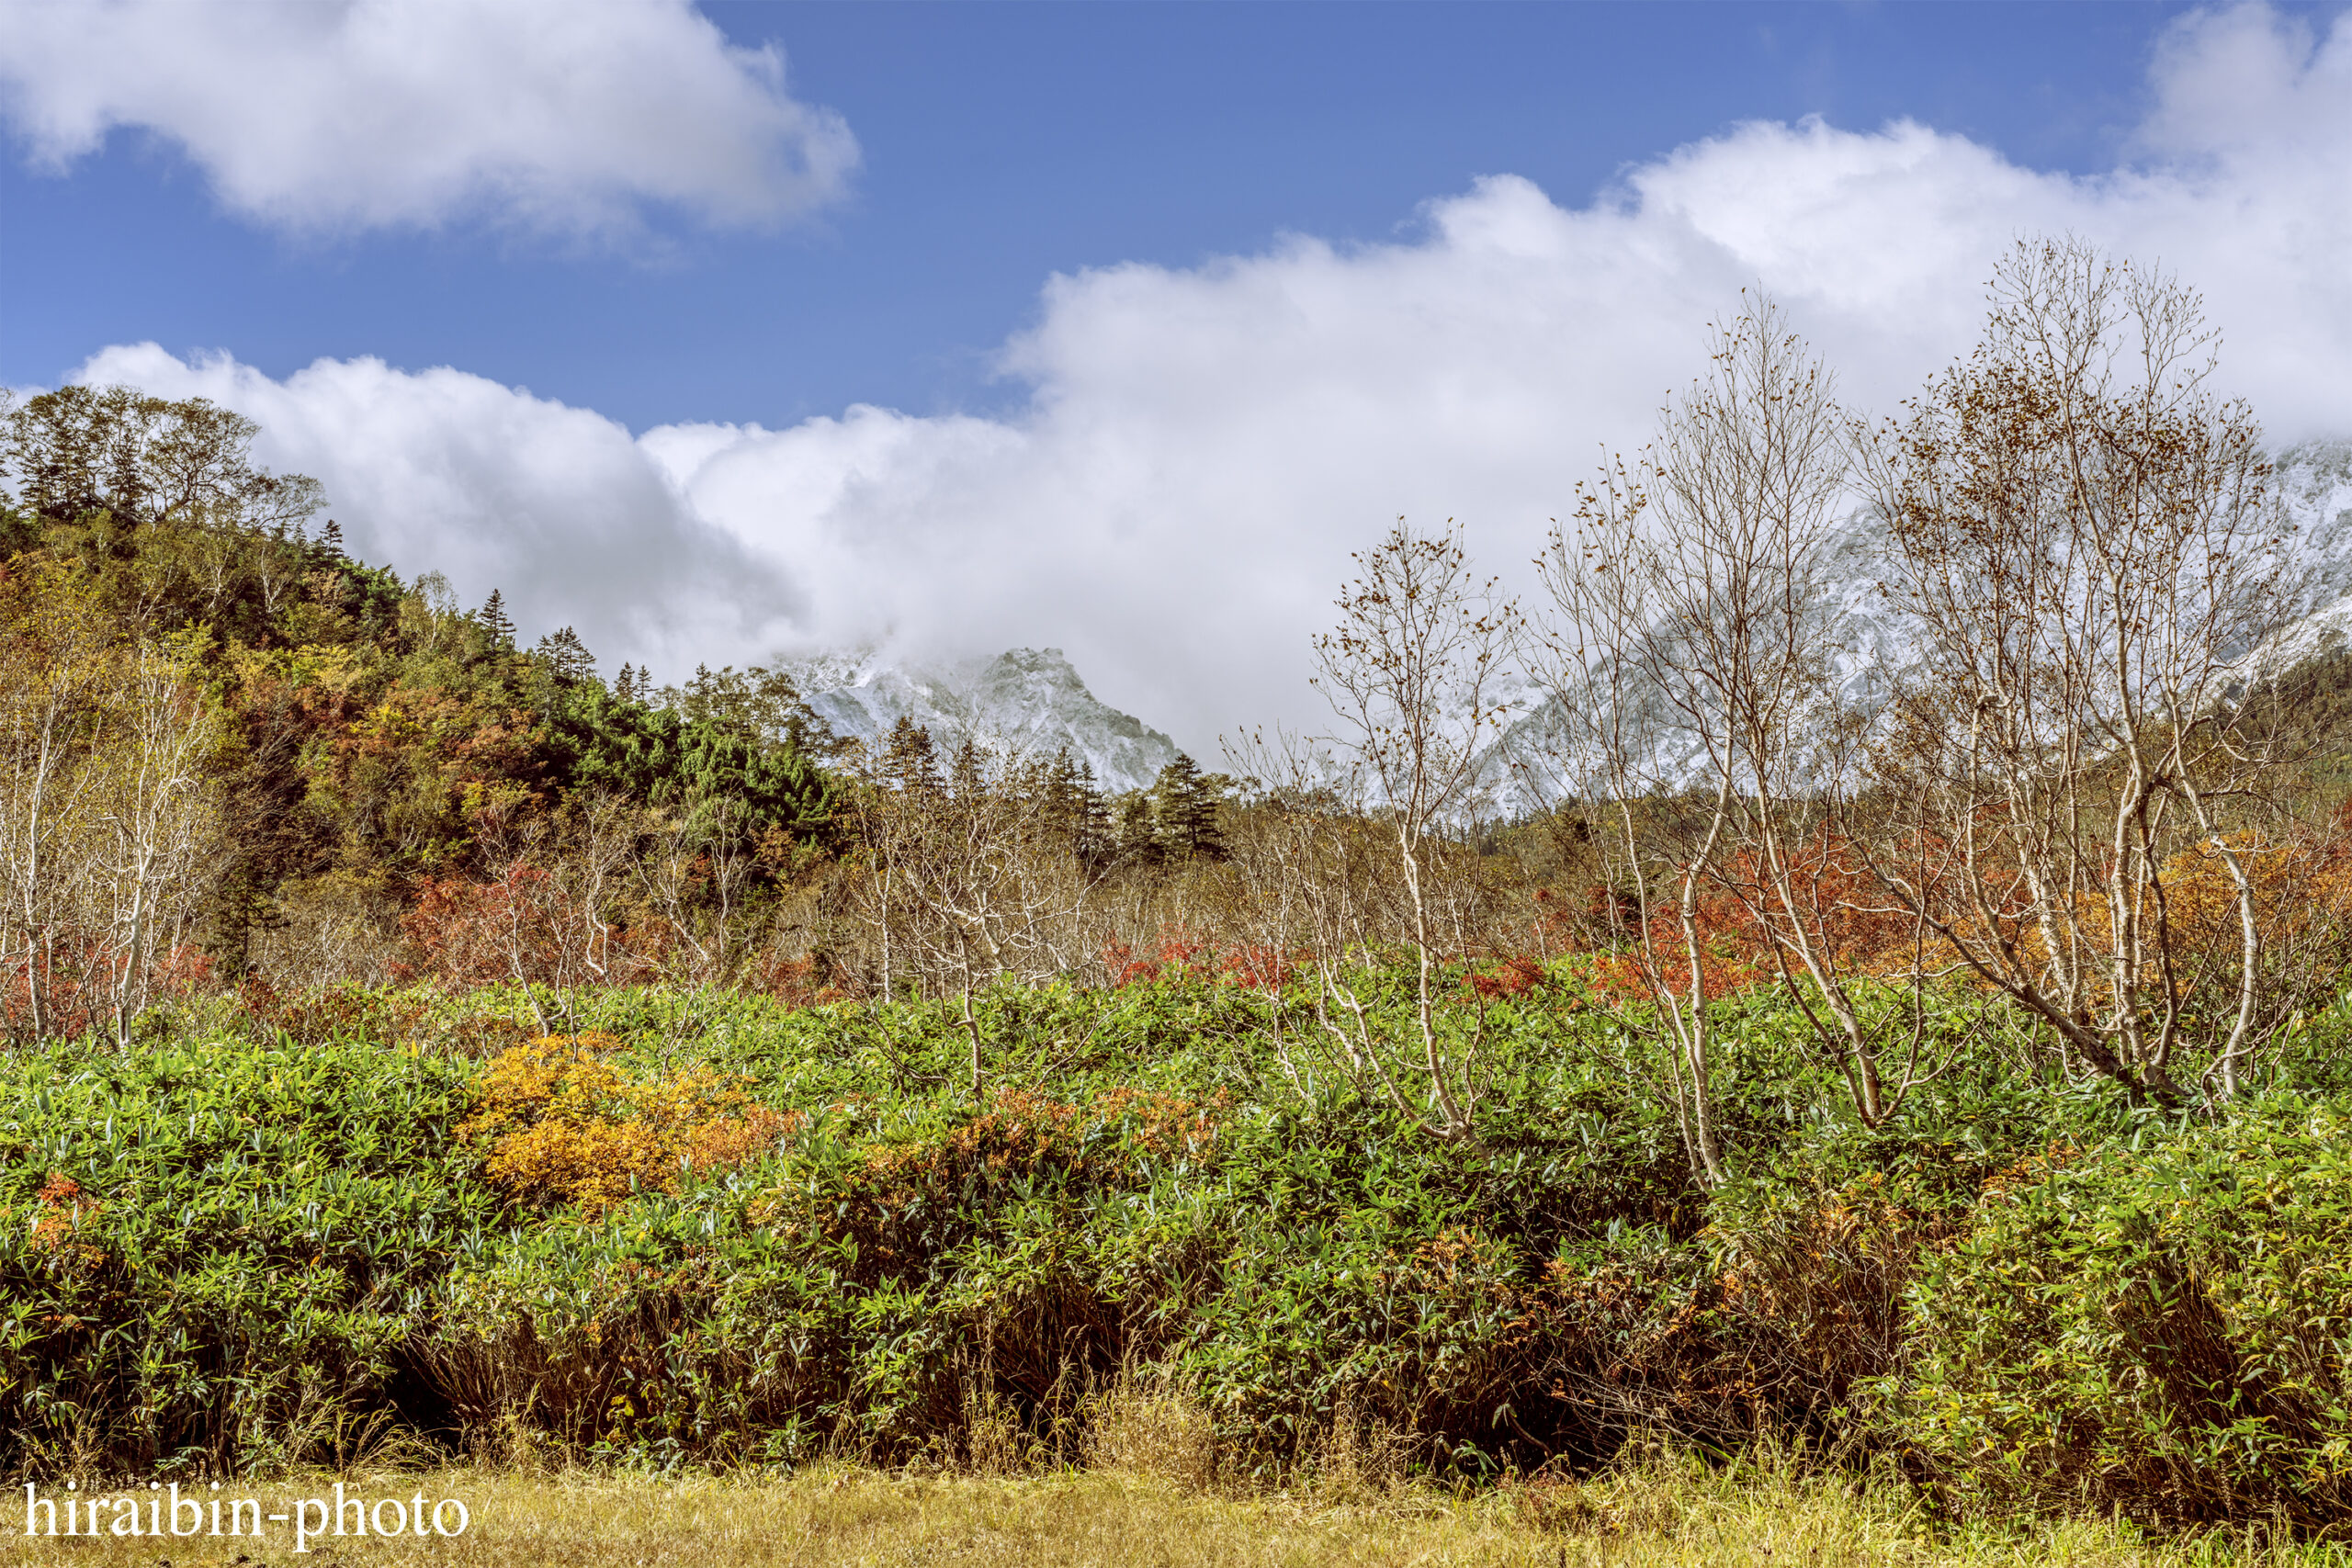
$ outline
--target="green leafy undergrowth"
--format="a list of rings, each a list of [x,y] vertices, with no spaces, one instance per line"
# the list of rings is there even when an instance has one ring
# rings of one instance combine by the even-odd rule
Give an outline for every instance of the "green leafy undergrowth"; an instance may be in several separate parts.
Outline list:
[[[392,1406],[401,1396],[401,1348],[426,1320],[426,1299],[459,1248],[502,1218],[497,1197],[469,1179],[451,1134],[471,1099],[474,1064],[362,1043],[298,1049],[233,1041],[172,1043],[123,1054],[72,1044],[10,1055],[0,1087],[0,1445],[20,1465],[131,1467],[172,1471],[300,1461],[332,1447],[354,1413]]]
[[[1918,1357],[1898,1403],[1919,1452],[1951,1487],[1989,1506],[2088,1507],[2169,1524],[2278,1517],[2309,1528],[2342,1524],[2352,1508],[2352,1105],[2280,1096],[2242,1106],[2213,1124],[2147,1125],[2132,1137],[2089,1147],[2060,1143],[2018,1162],[1987,1184],[1963,1240],[1930,1258],[1911,1295]]]
[[[1417,1136],[1326,1064],[1276,1055],[1262,996],[1180,978],[1104,993],[1001,989],[978,998],[984,1091],[969,1089],[970,1036],[957,1006],[805,1008],[673,990],[589,992],[571,998],[569,1062],[611,1090],[521,1157],[501,1141],[497,1086],[564,1042],[530,1043],[520,993],[375,993],[274,1004],[267,1017],[192,1014],[123,1054],[80,1047],[3,1057],[0,1443],[16,1467],[241,1468],[320,1459],[385,1422],[430,1443],[493,1452],[518,1443],[649,1461],[953,1461],[1012,1430],[1031,1458],[1079,1458],[1092,1397],[1119,1383],[1170,1389],[1207,1411],[1227,1468],[1272,1479],[1336,1442],[1385,1442],[1430,1472],[1461,1477],[1603,1462],[1632,1436],[1664,1432],[1722,1451],[1777,1430],[1851,1456],[1892,1450],[1989,1507],[2098,1504],[2166,1488],[2165,1518],[2308,1515],[2335,1502],[2346,1431],[2335,1101],[2188,1127],[2150,1118],[2102,1092],[1996,1072],[1945,1075],[1878,1128],[1857,1123],[1789,1019],[1752,995],[1725,1005],[1724,1126],[1737,1175],[1712,1194],[1696,1188],[1634,1037],[1563,968],[1487,1009],[1497,1094],[1475,1145]],[[652,1138],[588,1190],[562,1165],[681,1084],[723,1090],[727,1148]]]

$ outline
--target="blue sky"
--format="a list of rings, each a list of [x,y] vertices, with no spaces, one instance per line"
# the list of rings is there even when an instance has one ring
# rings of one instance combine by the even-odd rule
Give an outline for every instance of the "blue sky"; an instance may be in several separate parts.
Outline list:
[[[1978,282],[2018,235],[2065,228],[2203,284],[2230,338],[2229,371],[2284,439],[2352,429],[2352,26],[2341,5],[1220,6],[314,4],[11,0],[0,36],[0,381],[22,388],[90,377],[221,399],[261,419],[271,460],[322,477],[353,539],[407,571],[441,570],[466,602],[501,585],[528,629],[576,622],[610,667],[880,639],[982,653],[1015,642],[1064,644],[1103,693],[1200,744],[1213,726],[1293,708],[1307,637],[1354,547],[1394,514],[1460,515],[1498,566],[1523,559],[1600,446],[1637,443],[1659,393],[1691,371],[1703,321],[1757,285],[1780,296],[1868,407],[1888,406],[1973,335]]]
[[[669,244],[530,242],[460,221],[441,231],[288,236],[220,210],[201,170],[155,135],[125,129],[60,173],[10,163],[0,178],[0,287],[14,303],[0,324],[0,379],[51,383],[104,344],[153,339],[174,350],[222,348],[278,377],[322,355],[379,355],[402,366],[456,365],[643,426],[686,419],[786,423],[863,400],[924,412],[996,402],[989,374],[996,346],[1028,318],[1048,274],[1136,259],[1184,266],[1299,231],[1337,240],[1389,238],[1429,197],[1462,191],[1476,175],[1519,173],[1564,201],[1588,199],[1625,165],[1749,118],[1823,118],[1859,130],[1905,115],[1966,135],[2035,168],[2103,169],[2142,110],[2151,44],[2179,6],[2115,5],[1264,6],[819,4],[706,6],[733,40],[785,50],[794,95],[841,112],[865,153],[843,200],[805,223],[746,235],[656,219]]]

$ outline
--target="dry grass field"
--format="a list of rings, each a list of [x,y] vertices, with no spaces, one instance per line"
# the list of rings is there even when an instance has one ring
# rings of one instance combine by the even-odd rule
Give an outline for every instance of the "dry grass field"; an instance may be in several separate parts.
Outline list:
[[[530,1475],[454,1469],[383,1472],[345,1480],[345,1497],[462,1499],[471,1523],[458,1538],[313,1537],[297,1556],[289,1525],[269,1525],[264,1540],[118,1538],[24,1540],[12,1507],[3,1562],[119,1568],[292,1568],[305,1564],[509,1568],[682,1564],[695,1568],[804,1565],[808,1568],[1073,1568],[1135,1564],[1141,1568],[1552,1568],[1572,1564],[1612,1568],[1837,1568],[2048,1564],[2196,1568],[2222,1563],[2326,1564],[2352,1561],[2330,1547],[2262,1550],[2225,1537],[2153,1542],[2125,1526],[2081,1521],[1982,1536],[1937,1530],[1893,1493],[1861,1495],[1841,1483],[1765,1474],[1729,1479],[1679,1467],[1633,1472],[1582,1485],[1505,1487],[1467,1498],[1357,1483],[1295,1495],[1227,1493],[1153,1475],[1096,1472],[1020,1477],[906,1477],[842,1467],[765,1480],[658,1480],[581,1472]],[[334,1494],[332,1478],[242,1487],[272,1513]]]

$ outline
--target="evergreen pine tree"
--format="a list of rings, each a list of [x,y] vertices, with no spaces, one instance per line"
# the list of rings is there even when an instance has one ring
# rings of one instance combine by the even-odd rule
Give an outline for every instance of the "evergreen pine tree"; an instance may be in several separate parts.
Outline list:
[[[747,740],[768,746],[781,740],[788,749],[814,759],[837,755],[844,745],[802,696],[791,678],[782,671],[755,665],[741,671],[729,664],[714,672],[703,663],[684,687],[664,687],[658,700],[691,723],[715,725]],[[649,675],[639,672],[640,696],[652,701]]]
[[[322,550],[332,558],[337,561],[347,560],[342,532],[336,520],[330,518],[325,525],[319,542]]]
[[[1090,870],[1098,869],[1109,861],[1114,850],[1113,829],[1106,802],[1095,781],[1090,763],[1080,763],[1076,783],[1076,816],[1071,838],[1078,857]]]
[[[986,772],[981,755],[975,742],[967,736],[953,754],[949,769],[949,785],[951,793],[956,799],[967,800],[975,798],[986,791]]]
[[[796,684],[782,672],[753,669],[761,679],[762,688],[783,714],[781,727],[789,748],[803,755],[819,759],[838,757],[846,745],[800,694]]]
[[[1170,858],[1222,858],[1225,852],[1217,819],[1217,792],[1189,756],[1182,753],[1162,770],[1150,792],[1155,835],[1163,852]]]
[[[1112,826],[1104,799],[1096,785],[1090,765],[1077,761],[1064,747],[1043,773],[1038,809],[1049,831],[1060,837],[1075,858],[1090,871],[1099,869],[1110,857],[1113,848]]]
[[[1148,791],[1136,791],[1119,799],[1114,837],[1115,851],[1121,859],[1145,864],[1159,864],[1164,857],[1161,842],[1155,829],[1152,801]]]
[[[910,795],[938,793],[944,787],[933,739],[927,728],[916,723],[910,716],[902,716],[895,723],[885,742],[881,764],[882,776]]]
[[[567,626],[542,638],[534,651],[548,672],[559,682],[567,684],[574,684],[594,678],[596,660],[571,626]]]
[[[495,647],[503,648],[512,647],[517,630],[504,609],[502,591],[493,588],[477,617],[486,631],[490,633]]]
[[[1044,768],[1039,788],[1038,811],[1046,829],[1067,840],[1075,851],[1080,812],[1078,767],[1066,747],[1058,750],[1053,760]]]
[[[624,702],[633,702],[636,698],[636,672],[632,664],[625,662],[616,678],[613,690],[616,697]]]

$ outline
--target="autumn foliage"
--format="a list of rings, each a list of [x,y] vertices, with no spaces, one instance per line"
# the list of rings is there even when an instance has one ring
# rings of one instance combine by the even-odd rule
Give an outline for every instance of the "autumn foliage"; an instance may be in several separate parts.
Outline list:
[[[773,1147],[799,1123],[800,1116],[758,1104],[741,1082],[701,1066],[632,1077],[614,1061],[618,1041],[593,1032],[572,1036],[545,1036],[493,1058],[482,1079],[480,1104],[460,1130],[460,1138],[482,1151],[482,1174],[522,1202],[567,1202],[592,1215],[623,1201],[635,1190],[669,1190],[696,1174],[732,1168]]]

